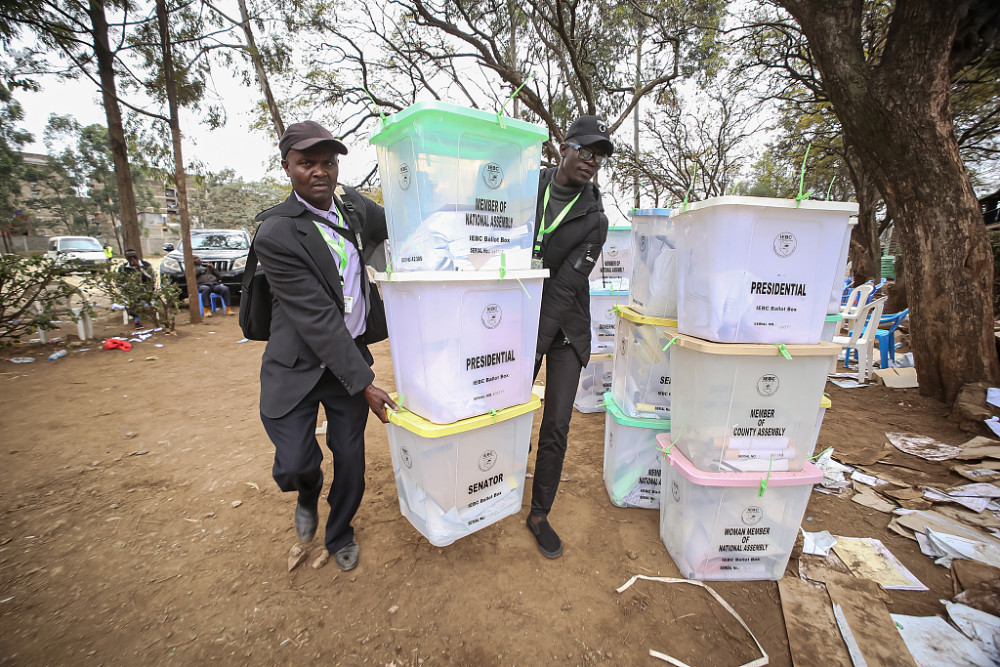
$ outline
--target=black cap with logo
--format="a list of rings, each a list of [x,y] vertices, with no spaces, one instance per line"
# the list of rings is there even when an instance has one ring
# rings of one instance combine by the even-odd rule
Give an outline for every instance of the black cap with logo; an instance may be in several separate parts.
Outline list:
[[[282,159],[286,158],[288,151],[292,149],[301,151],[323,142],[330,143],[336,152],[345,155],[349,152],[345,145],[337,139],[326,129],[315,121],[309,120],[289,125],[279,140],[279,151]]]
[[[568,129],[566,134],[567,140],[572,140],[584,146],[595,146],[606,155],[613,154],[614,146],[610,139],[607,123],[599,117],[594,115],[583,115],[576,119]]]

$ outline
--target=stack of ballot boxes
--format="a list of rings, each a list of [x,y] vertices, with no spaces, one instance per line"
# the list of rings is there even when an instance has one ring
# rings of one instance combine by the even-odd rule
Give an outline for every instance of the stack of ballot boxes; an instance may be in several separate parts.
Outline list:
[[[825,406],[823,394],[827,373],[840,347],[821,340],[833,289],[842,282],[841,249],[857,204],[721,196],[691,205],[671,216],[676,236],[677,333],[669,346],[672,384],[670,433],[657,436],[665,455],[660,498],[660,536],[683,577],[695,579],[781,579],[813,486],[823,475],[811,462]]]
[[[611,225],[602,251],[590,275],[591,356],[588,365],[582,370],[577,393],[574,402],[575,409],[583,413],[603,412],[605,408],[604,393],[610,392],[617,316],[617,308],[627,305],[631,267],[631,226],[627,224]]]
[[[616,306],[615,346],[612,360],[611,389],[604,397],[606,409],[604,480],[611,502],[617,506],[654,509],[659,507],[661,463],[656,436],[670,430],[672,385],[669,343],[676,335],[676,266],[674,233],[669,209],[634,209],[631,215],[631,266],[627,306]]]
[[[386,272],[376,275],[385,303],[399,411],[392,413],[387,429],[401,512],[433,545],[443,546],[521,510],[533,412],[541,403],[531,393],[542,284],[547,270],[531,270],[531,248],[541,149],[548,132],[542,127],[480,111],[438,102],[417,103],[383,120],[370,139],[376,147],[388,229]]]

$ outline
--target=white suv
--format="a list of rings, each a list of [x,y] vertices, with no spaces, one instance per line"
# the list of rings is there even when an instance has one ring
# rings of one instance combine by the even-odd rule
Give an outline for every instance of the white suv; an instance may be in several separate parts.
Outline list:
[[[108,266],[110,262],[98,240],[92,237],[80,236],[56,236],[49,239],[47,257],[51,258],[61,267],[71,271],[98,271]]]

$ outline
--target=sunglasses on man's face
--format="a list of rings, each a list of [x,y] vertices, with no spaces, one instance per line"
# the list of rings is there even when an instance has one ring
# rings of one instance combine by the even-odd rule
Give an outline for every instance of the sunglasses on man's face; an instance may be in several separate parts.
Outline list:
[[[593,161],[596,166],[601,166],[608,156],[606,156],[595,153],[592,149],[585,147],[573,142],[566,142],[567,145],[573,147],[578,153],[580,159],[586,162]]]

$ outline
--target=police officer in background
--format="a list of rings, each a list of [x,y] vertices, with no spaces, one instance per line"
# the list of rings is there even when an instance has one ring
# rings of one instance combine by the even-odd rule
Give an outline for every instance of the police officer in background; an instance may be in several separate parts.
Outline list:
[[[603,208],[600,192],[593,179],[605,159],[614,152],[606,123],[597,116],[583,115],[573,122],[559,148],[561,157],[559,166],[540,172],[532,267],[549,269],[550,276],[544,281],[535,362],[535,376],[546,357],[546,377],[543,415],[538,435],[530,512],[526,522],[542,554],[551,559],[562,555],[562,542],[547,520],[557,492],[566,450],[573,403],[582,369],[590,360],[591,333],[589,277],[607,237],[608,221]]]

